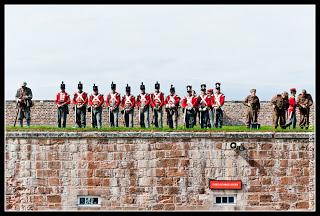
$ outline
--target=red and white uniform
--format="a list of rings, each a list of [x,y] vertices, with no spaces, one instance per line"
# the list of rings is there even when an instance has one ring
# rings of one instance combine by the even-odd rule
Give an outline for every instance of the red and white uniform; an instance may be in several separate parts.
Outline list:
[[[73,104],[78,106],[81,105],[86,105],[88,102],[88,96],[86,92],[82,92],[82,93],[77,92],[73,94],[75,95],[74,96],[72,102]]]
[[[200,112],[203,108],[203,111],[207,110],[207,108],[211,106],[211,100],[212,98],[207,95],[201,95],[201,93],[198,97],[199,108]]]
[[[136,102],[138,107],[140,108],[142,106],[140,105],[145,106],[149,106],[151,101],[150,95],[147,93],[144,94],[140,93],[137,97],[137,98]]]
[[[106,106],[112,108],[118,108],[120,105],[121,100],[120,95],[118,92],[116,92],[113,94],[112,92],[108,94],[106,100]]]
[[[190,95],[186,96],[185,96],[182,101],[181,104],[182,107],[185,108],[197,108],[198,106],[198,98],[194,96],[188,96]]]
[[[290,119],[293,112],[295,112],[296,107],[297,105],[295,97],[292,95],[289,97],[289,103],[288,114],[288,118]]]
[[[156,107],[157,104],[160,110],[164,104],[164,94],[162,92],[156,93],[156,92],[152,94],[151,97],[151,104],[152,108]]]
[[[166,98],[164,102],[165,108],[174,108],[179,106],[180,98],[180,97],[175,94],[173,96],[169,95]]]
[[[213,95],[208,95],[207,93],[207,97],[210,102],[209,102],[207,106],[208,106],[209,109],[212,109],[212,99]]]
[[[130,110],[134,108],[135,104],[135,98],[134,96],[130,94],[129,96],[125,95],[124,95],[122,99],[122,103],[121,104],[123,109]]]
[[[90,95],[89,100],[89,105],[91,106],[95,105],[96,107],[100,107],[102,106],[104,102],[104,98],[102,94],[92,95],[94,94]]]
[[[219,94],[216,93],[212,95],[211,102],[212,107],[220,107],[220,108],[224,105],[225,99],[225,95],[223,93],[219,93]]]
[[[70,102],[70,97],[68,93],[64,92],[65,93],[61,92],[58,92],[56,95],[56,97],[55,104],[59,105],[64,103],[66,104],[70,104],[71,100]]]

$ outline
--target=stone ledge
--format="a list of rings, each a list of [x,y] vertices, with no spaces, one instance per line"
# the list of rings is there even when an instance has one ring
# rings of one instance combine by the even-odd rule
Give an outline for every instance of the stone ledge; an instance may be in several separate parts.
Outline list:
[[[122,132],[6,132],[6,138],[217,138],[240,139],[299,139],[309,139],[310,137],[314,138],[314,132],[276,132],[278,133],[270,132],[207,132],[126,132],[120,131]]]

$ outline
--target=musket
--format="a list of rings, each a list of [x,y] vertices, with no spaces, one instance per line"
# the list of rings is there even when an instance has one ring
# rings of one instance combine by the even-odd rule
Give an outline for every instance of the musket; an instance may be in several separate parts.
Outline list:
[[[184,127],[186,127],[186,108],[183,108],[184,114],[184,119],[183,117],[184,121]]]
[[[152,115],[151,125],[154,125],[154,110],[152,106],[151,107],[151,112],[153,116]]]
[[[75,104],[75,125],[77,125],[77,104]]]
[[[125,127],[126,125],[125,118],[126,110],[124,109],[122,110],[123,118],[123,123]]]
[[[141,124],[141,116],[140,107],[138,107],[138,109],[139,117],[138,115],[139,121],[140,126]]]
[[[91,123],[92,129],[94,127],[93,118],[93,104],[91,107],[91,111],[90,109],[91,113]]]
[[[20,109],[18,105],[18,103],[17,101],[16,108],[18,108],[17,111],[14,123],[14,127],[15,127],[17,119]]]
[[[108,107],[109,120],[109,124],[111,125],[111,111],[109,106]]]

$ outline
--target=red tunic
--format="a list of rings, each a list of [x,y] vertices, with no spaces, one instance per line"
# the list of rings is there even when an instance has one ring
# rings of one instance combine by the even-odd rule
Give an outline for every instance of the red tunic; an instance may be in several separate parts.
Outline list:
[[[55,105],[56,103],[57,105],[60,104],[64,103],[66,104],[70,104],[71,100],[70,102],[70,97],[68,93],[64,92],[64,93],[62,92],[58,92],[56,95]]]
[[[290,119],[293,112],[295,112],[297,104],[294,96],[291,95],[289,98],[289,103],[288,114],[288,118]]]
[[[151,105],[153,109],[158,103],[159,108],[161,109],[164,104],[164,94],[161,92],[157,93],[155,93],[151,94]]]
[[[140,107],[143,102],[144,104],[144,106],[148,106],[150,104],[151,100],[150,95],[147,93],[143,94],[139,94],[137,97],[137,99],[136,102],[138,107]]]
[[[222,93],[218,94],[216,94],[212,95],[211,101],[211,105],[214,107],[220,106],[221,108],[224,104],[225,100],[225,95]]]
[[[124,95],[122,99],[122,103],[121,104],[123,109],[127,108],[125,107],[131,107],[129,108],[133,109],[135,105],[135,97],[132,95],[126,96],[128,95]]]
[[[210,101],[208,105],[206,105],[210,108],[212,108],[212,95],[207,95],[208,100]]]
[[[76,92],[75,94],[74,92],[74,96],[72,102],[72,103],[76,105],[82,105],[82,104],[86,105],[88,102],[88,97],[86,92],[81,92],[83,93]]]
[[[120,94],[116,92],[113,94],[114,93],[109,93],[107,96],[106,101],[106,105],[107,107],[112,106],[119,107],[121,101]]]
[[[202,104],[204,108],[205,106],[210,107],[211,105],[211,100],[212,98],[207,95],[204,95],[202,99],[202,97],[200,94],[198,97],[199,108]]]
[[[101,107],[104,102],[104,98],[102,94],[97,94],[99,95],[90,95],[89,100],[89,104],[91,107],[94,103],[95,105],[96,103],[97,107]]]
[[[180,98],[178,95],[172,95],[174,96],[168,95],[165,100],[164,103],[165,107],[168,108],[178,107],[179,106]]]
[[[198,98],[193,96],[185,96],[182,101],[181,106],[184,108],[188,107],[188,105],[194,108],[197,108],[198,106]]]

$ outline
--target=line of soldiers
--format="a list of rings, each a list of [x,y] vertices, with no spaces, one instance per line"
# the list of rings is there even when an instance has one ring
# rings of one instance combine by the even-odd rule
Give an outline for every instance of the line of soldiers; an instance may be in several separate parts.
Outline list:
[[[111,83],[111,92],[105,97],[97,91],[99,86],[93,85],[93,93],[89,96],[83,89],[83,85],[80,81],[78,84],[78,91],[74,93],[72,99],[69,94],[65,91],[65,84],[62,80],[60,87],[61,91],[56,94],[55,103],[57,107],[57,121],[58,127],[66,127],[67,114],[69,114],[69,104],[73,103],[75,114],[75,127],[86,128],[86,113],[91,111],[91,117],[92,127],[97,128],[102,128],[102,112],[104,102],[108,110],[110,127],[118,127],[119,112],[123,115],[123,124],[127,127],[133,127],[134,109],[137,105],[140,126],[146,128],[150,127],[150,109],[153,114],[151,122],[156,127],[163,127],[163,112],[165,111],[167,115],[167,125],[171,128],[177,128],[180,108],[182,109],[184,125],[187,129],[196,126],[198,117],[201,128],[223,127],[223,107],[225,100],[225,96],[220,90],[221,83],[215,83],[215,92],[212,88],[207,90],[205,84],[201,84],[201,91],[198,97],[190,85],[187,86],[187,94],[182,100],[175,92],[175,87],[171,84],[169,96],[164,97],[164,93],[160,91],[160,83],[156,82],[154,93],[149,94],[145,92],[145,86],[142,81],[140,87],[141,93],[136,97],[131,94],[131,87],[127,84],[126,89],[126,94],[121,98],[120,94],[116,91],[116,84]],[[292,87],[290,98],[287,92],[274,96],[271,101],[273,108],[273,124],[275,129],[280,125],[281,128],[291,127],[296,128],[296,107],[298,107],[300,112],[300,127],[308,129],[309,125],[309,121],[310,107],[313,103],[312,97],[303,89],[296,101],[296,89]],[[30,109],[33,105],[32,98],[32,92],[30,88],[26,87],[27,83],[23,82],[16,93],[17,107],[18,109],[15,124],[18,116],[21,128],[23,125],[23,118],[26,118],[27,126],[30,126]],[[260,108],[260,104],[259,99],[256,95],[256,89],[251,89],[250,94],[244,100],[243,104],[247,106],[246,117],[246,124],[248,128],[257,125]]]
[[[196,96],[195,92],[189,84],[187,87],[187,94],[182,100],[180,105],[181,98],[175,93],[175,87],[171,84],[169,96],[165,97],[163,92],[160,91],[160,82],[155,82],[155,91],[151,94],[145,92],[145,86],[142,81],[140,88],[141,93],[136,97],[131,94],[131,87],[127,84],[126,89],[126,93],[121,99],[120,95],[116,90],[116,84],[111,83],[111,92],[107,95],[105,100],[102,94],[99,94],[98,87],[94,83],[93,92],[90,96],[85,92],[83,92],[83,85],[80,81],[78,84],[78,91],[74,93],[72,101],[75,111],[75,127],[86,128],[86,111],[91,112],[92,127],[98,128],[102,128],[102,107],[105,102],[109,116],[109,123],[111,127],[118,127],[119,111],[123,116],[123,124],[127,127],[133,127],[134,107],[137,105],[140,127],[150,128],[150,109],[153,114],[151,122],[155,127],[163,128],[163,113],[166,112],[167,116],[167,125],[171,128],[177,128],[178,124],[179,113],[180,107],[182,107],[184,122],[186,128],[192,128],[196,123],[197,115],[202,128],[213,127],[222,127],[223,117],[223,112],[222,108],[225,98],[224,94],[220,92],[220,83],[216,83],[216,90],[214,94],[212,89],[206,90],[206,84],[201,84],[201,92],[199,96]],[[57,106],[58,127],[62,127],[66,127],[66,119],[69,112],[68,106],[71,102],[70,96],[65,91],[65,84],[62,82],[60,87],[61,91],[57,93],[55,102]],[[89,106],[87,110],[88,103]]]

